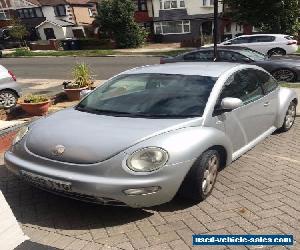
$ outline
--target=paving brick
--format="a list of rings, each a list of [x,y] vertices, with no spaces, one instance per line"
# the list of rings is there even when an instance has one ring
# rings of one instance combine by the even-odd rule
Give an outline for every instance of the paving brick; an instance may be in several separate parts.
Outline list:
[[[97,238],[96,242],[104,245],[114,247],[122,243],[129,241],[128,237],[124,234],[119,234],[117,235],[106,238],[98,239]]]
[[[224,220],[230,218],[232,218],[238,216],[238,214],[236,212],[232,211],[224,211],[226,212],[221,212],[211,215],[214,219],[215,221]]]
[[[277,208],[273,208],[273,209],[264,210],[257,212],[257,215],[261,217],[262,218],[266,218],[276,216],[284,213],[282,212],[284,211],[282,211]]]
[[[86,241],[77,239],[74,241],[64,249],[68,250],[80,250],[85,248],[85,246],[89,243]]]
[[[186,228],[188,224],[188,222],[192,220],[198,222],[196,223],[200,223],[197,221],[193,218],[185,220],[185,224],[183,221],[178,221],[167,223],[166,224],[157,226],[156,229],[159,233],[164,233],[174,231],[180,229]],[[203,228],[203,225],[202,226]]]
[[[160,234],[156,236],[153,236],[147,237],[147,241],[148,241],[150,245],[157,245],[170,242],[176,240],[180,239],[176,232],[170,232],[166,233]]]
[[[141,231],[137,230],[139,231],[135,231],[127,232],[126,234],[132,244],[134,248],[138,249],[146,247],[150,246],[149,245],[149,244],[144,236]]]
[[[72,237],[66,236],[61,236],[61,237],[50,245],[53,247],[57,247],[55,248],[64,249],[68,247],[66,246],[69,246],[72,242],[76,240]]]
[[[184,222],[195,234],[199,234],[206,233],[208,231],[204,225],[200,222],[194,218],[190,218],[192,219],[188,219],[184,220]]]
[[[235,224],[235,222],[234,222],[229,219],[224,219],[226,220],[214,221],[216,222],[206,223],[204,224],[208,230],[212,231],[225,228],[227,227],[234,226]]]
[[[177,240],[173,241],[169,243],[170,247],[174,250],[187,250],[192,249],[182,240]]]

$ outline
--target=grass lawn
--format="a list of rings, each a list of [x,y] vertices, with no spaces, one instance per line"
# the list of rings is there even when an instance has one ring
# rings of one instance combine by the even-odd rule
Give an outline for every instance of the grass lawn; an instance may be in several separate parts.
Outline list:
[[[2,56],[5,57],[25,57],[46,56],[51,56],[55,57],[62,56],[75,56],[79,57],[90,56],[96,56],[94,57],[100,56],[127,55],[140,55],[159,56],[157,57],[164,56],[175,56],[182,53],[189,51],[190,50],[176,50],[153,52],[122,52],[114,50],[82,50],[60,51],[42,51],[36,52],[23,49],[16,49],[16,51],[10,54],[6,54]]]
[[[17,49],[16,51],[10,54],[7,54],[3,56],[6,57],[19,57],[26,56],[24,57],[44,56],[102,56],[113,55],[116,53],[112,50],[92,50],[64,51],[44,51],[38,52],[30,51],[22,49]]]
[[[290,88],[300,88],[300,83],[280,83],[280,86]]]

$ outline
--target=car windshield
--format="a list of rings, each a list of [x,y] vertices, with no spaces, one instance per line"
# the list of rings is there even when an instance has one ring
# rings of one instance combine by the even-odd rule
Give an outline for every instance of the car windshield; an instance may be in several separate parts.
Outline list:
[[[253,60],[254,61],[262,61],[266,59],[266,56],[256,51],[248,49],[243,49],[239,51],[239,53]]]
[[[76,109],[80,111],[113,116],[137,117],[160,118],[177,118],[198,117],[202,116],[212,89],[217,79],[209,76],[189,75],[159,74],[131,74],[118,76],[95,90],[78,104]]]

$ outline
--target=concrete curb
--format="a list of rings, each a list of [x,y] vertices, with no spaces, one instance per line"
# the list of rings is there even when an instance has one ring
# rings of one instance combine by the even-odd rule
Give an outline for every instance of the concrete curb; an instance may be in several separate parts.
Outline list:
[[[105,55],[101,56],[83,55],[78,55],[60,56],[17,56],[1,57],[6,59],[13,58],[52,58],[54,57],[59,58],[72,57],[79,58],[84,57],[107,58],[125,57],[161,57],[165,55],[145,55],[141,54],[143,55]]]

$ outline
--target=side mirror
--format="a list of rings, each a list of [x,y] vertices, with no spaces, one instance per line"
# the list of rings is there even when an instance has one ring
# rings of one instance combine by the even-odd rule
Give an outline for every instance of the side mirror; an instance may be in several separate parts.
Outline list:
[[[250,58],[246,57],[244,59],[243,57],[243,61],[246,63],[250,63],[253,62]]]
[[[82,90],[80,93],[80,99],[82,99],[86,96],[91,92],[93,91],[91,90],[87,90],[89,89],[85,90]]]
[[[230,111],[238,108],[243,106],[243,101],[241,99],[228,97],[226,98],[224,98],[221,102],[221,108],[226,111]]]

